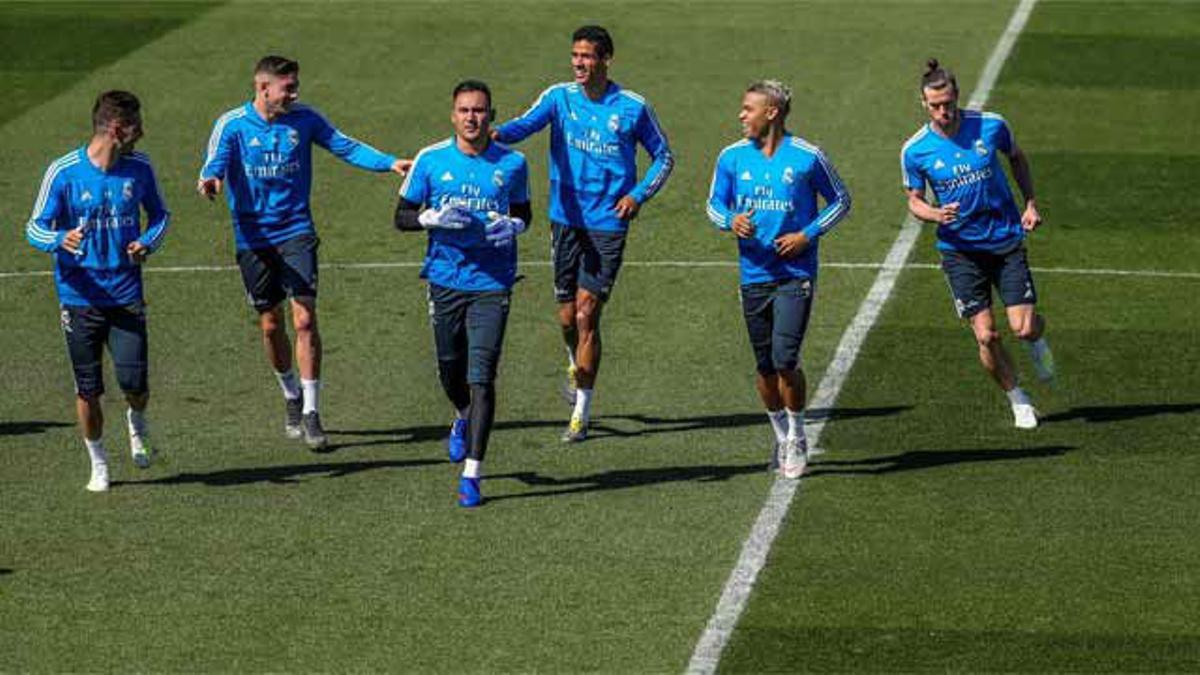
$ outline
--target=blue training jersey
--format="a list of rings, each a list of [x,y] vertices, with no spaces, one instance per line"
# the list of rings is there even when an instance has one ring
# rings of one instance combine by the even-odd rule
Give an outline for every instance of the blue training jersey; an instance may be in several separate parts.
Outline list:
[[[137,152],[121,156],[107,172],[90,162],[85,146],[68,153],[50,164],[44,175],[26,231],[26,238],[36,249],[53,254],[56,286],[60,304],[67,306],[115,307],[143,301],[141,266],[132,261],[125,249],[131,243],[138,240],[152,253],[161,245],[170,219],[148,156]],[[80,228],[84,231],[79,253],[72,253],[61,247],[68,231]],[[141,209],[147,215],[147,228],[142,230]]]
[[[546,89],[524,114],[497,127],[497,139],[506,143],[516,143],[551,124],[549,153],[549,218],[553,223],[602,231],[625,231],[629,223],[618,218],[614,210],[618,200],[628,194],[642,205],[661,189],[673,169],[674,160],[666,138],[650,105],[640,96],[611,82],[600,100],[591,101],[581,85],[573,83],[558,84]],[[641,181],[637,181],[636,150],[639,142],[654,160]]]
[[[464,207],[473,213],[476,221],[461,230],[435,228],[429,230],[427,252],[421,276],[440,286],[465,291],[485,291],[510,289],[516,280],[517,244],[505,247],[496,247],[485,239],[484,226],[489,211],[507,215],[511,204],[529,203],[527,162],[524,155],[494,141],[480,155],[467,155],[460,150],[453,137],[420,150],[400,190],[400,196],[407,201],[427,207],[438,208],[448,204]]]
[[[819,148],[798,137],[786,134],[772,157],[766,157],[758,143],[745,139],[726,147],[718,156],[711,185],[707,208],[708,217],[720,229],[729,230],[736,215],[753,209],[754,237],[738,240],[741,284],[749,284],[800,278],[816,279],[819,239],[849,213],[852,198],[832,165]],[[810,243],[797,257],[787,258],[777,255],[774,242],[779,236],[803,231]],[[825,206],[818,210],[818,194],[825,200]]]
[[[937,247],[942,250],[1001,252],[1013,248],[1024,238],[1020,215],[999,159],[1000,153],[1011,154],[1014,144],[1012,132],[1002,116],[990,113],[962,110],[960,126],[954,137],[946,138],[939,134],[927,123],[905,143],[901,151],[902,178],[905,189],[925,191],[926,182],[931,186],[939,204],[959,203],[959,218],[952,223],[939,225],[937,229]]]
[[[211,134],[200,175],[201,179],[218,178],[223,180],[234,228],[237,250],[276,246],[297,236],[315,232],[310,207],[312,168],[312,143],[317,144],[352,166],[379,172],[389,171],[396,158],[342,133],[314,108],[295,103],[289,111],[269,123],[259,114],[251,101],[218,117]]]

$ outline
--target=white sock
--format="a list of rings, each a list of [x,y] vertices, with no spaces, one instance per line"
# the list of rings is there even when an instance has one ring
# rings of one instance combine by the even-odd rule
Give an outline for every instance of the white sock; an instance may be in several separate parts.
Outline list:
[[[566,346],[566,350],[568,358],[569,366],[573,369],[577,367],[576,359],[575,355],[575,351],[569,345]]]
[[[132,408],[127,408],[127,420],[130,436],[143,436],[147,435],[147,424],[144,410],[139,411]]]
[[[805,438],[805,431],[804,427],[805,421],[805,410],[795,411],[785,408],[788,425],[787,438],[801,439]]]
[[[593,393],[593,389],[584,389],[577,389],[575,405],[573,417],[582,419],[586,421],[590,419],[590,409]]]
[[[276,371],[275,374],[283,392],[285,399],[294,400],[301,396],[301,391],[299,382],[294,369],[290,369],[285,372],[280,372]]]
[[[473,459],[467,459],[464,464],[464,468],[462,473],[462,477],[478,479],[480,477],[481,465],[482,461]]]
[[[100,465],[105,465],[107,462],[107,454],[102,439],[92,440],[84,438],[84,441],[93,467]]]
[[[781,443],[786,441],[788,434],[788,420],[786,412],[782,409],[775,411],[767,411],[768,416],[777,441]]]
[[[1031,404],[1031,401],[1026,392],[1019,386],[1014,386],[1014,388],[1006,392],[1006,394],[1012,405]]]
[[[303,406],[302,413],[307,414],[314,413],[318,411],[320,380],[313,380],[301,379],[300,381],[303,391]]]

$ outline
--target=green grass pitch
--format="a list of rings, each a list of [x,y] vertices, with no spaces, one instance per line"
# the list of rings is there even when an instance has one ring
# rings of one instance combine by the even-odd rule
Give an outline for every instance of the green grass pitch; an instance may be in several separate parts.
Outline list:
[[[446,3],[442,2],[0,3],[0,81],[7,95],[0,126],[0,671],[682,671],[773,480],[765,471],[768,438],[737,303],[735,268],[734,244],[709,226],[702,210],[716,153],[736,138],[739,94],[751,79],[778,76],[796,89],[791,129],[825,148],[855,196],[855,211],[821,246],[825,262],[879,263],[905,215],[896,161],[900,144],[923,121],[914,84],[926,56],[940,55],[970,91],[1015,2],[870,2]],[[725,671],[1200,671],[1198,466],[1200,240],[1198,236],[1200,5],[1180,2],[1040,2],[1010,58],[987,107],[1005,114],[1031,159],[1046,225],[1029,246],[1063,381],[1055,390],[1031,387],[1047,423],[1031,434],[1012,430],[1004,400],[979,370],[969,332],[955,321],[927,231],[844,388],[821,442],[827,452],[805,480],[721,664]],[[567,79],[569,32],[590,21],[608,25],[617,42],[612,77],[652,102],[680,160],[669,185],[635,222],[625,268],[606,316],[594,440],[566,449],[556,440],[569,412],[557,397],[563,366],[547,261],[545,136],[518,146],[530,158],[536,222],[522,242],[523,280],[516,288],[499,383],[498,425],[485,471],[486,507],[467,513],[454,506],[455,475],[441,445],[450,414],[436,381],[422,285],[415,273],[425,243],[389,227],[397,181],[317,159],[313,201],[322,244],[323,411],[334,451],[316,455],[281,437],[282,407],[234,271],[228,212],[193,195],[195,176],[213,119],[248,97],[251,64],[265,52],[284,52],[303,63],[302,96],[350,134],[403,155],[449,135],[449,88],[468,76],[491,83],[502,120],[522,110],[546,85]],[[151,417],[161,461],[141,472],[126,459],[117,396],[106,403],[115,488],[102,497],[84,492],[88,465],[71,412],[72,393],[46,258],[24,243],[24,224],[46,163],[84,141],[96,92],[132,88],[145,103],[146,140],[174,218],[165,248],[150,262]],[[827,266],[803,356],[814,387],[877,271],[869,267]]]

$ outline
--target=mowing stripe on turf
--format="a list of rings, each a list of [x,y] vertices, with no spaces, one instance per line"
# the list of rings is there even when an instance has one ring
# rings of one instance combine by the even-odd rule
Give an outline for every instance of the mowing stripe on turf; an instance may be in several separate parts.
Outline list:
[[[709,674],[715,672],[724,649],[745,608],[757,576],[765,564],[770,549],[801,482],[777,477],[723,589],[717,605],[697,643],[687,667],[687,673]],[[811,409],[823,409],[832,407],[868,334],[893,290],[897,279],[920,233],[920,224],[910,215],[903,221],[900,232],[888,253],[872,286],[842,338],[810,404]],[[968,107],[979,108],[985,103],[998,76],[1037,0],[1021,0],[985,65],[977,87],[969,100]],[[816,448],[826,418],[821,417],[805,425],[810,447]]]
[[[1153,270],[1133,270],[1102,268],[1073,268],[1031,267],[1032,271],[1043,274],[1138,277],[1184,279],[1200,279],[1200,272]],[[887,260],[883,262],[821,262],[823,268],[890,270],[940,270],[940,265],[928,263],[894,263]],[[658,268],[737,268],[737,261],[625,261],[623,267]],[[322,263],[322,270],[335,269],[353,270],[368,269],[416,269],[422,266],[423,262],[397,261],[392,262],[336,263]],[[147,267],[142,271],[149,273],[175,274],[194,272],[233,272],[239,268],[231,265]],[[52,270],[0,272],[0,279],[53,276]],[[550,261],[527,261],[519,263],[521,267],[550,267]]]

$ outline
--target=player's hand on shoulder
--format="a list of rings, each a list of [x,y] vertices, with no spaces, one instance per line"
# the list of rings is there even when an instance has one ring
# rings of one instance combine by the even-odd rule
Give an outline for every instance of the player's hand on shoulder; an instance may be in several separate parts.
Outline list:
[[[202,196],[206,197],[211,200],[222,191],[223,183],[221,179],[213,177],[214,178],[200,179],[197,184],[197,192]]]
[[[780,257],[791,258],[801,254],[807,247],[809,243],[808,237],[803,232],[797,232],[783,235],[777,238],[774,243],[776,252]]]
[[[487,214],[488,219],[485,225],[485,238],[496,247],[506,247],[511,245],[517,236],[525,231],[526,223],[519,218],[501,214],[497,212],[492,211]]]
[[[418,215],[418,221],[425,229],[462,229],[474,222],[474,215],[464,207],[456,205],[445,204],[437,208],[427,208]]]
[[[736,214],[732,221],[731,228],[737,237],[745,239],[753,237],[755,232],[755,226],[752,220],[754,213],[754,209],[752,208],[743,213]]]
[[[640,204],[631,195],[625,195],[619,199],[614,209],[618,217],[622,220],[631,220],[636,217],[640,209]]]

